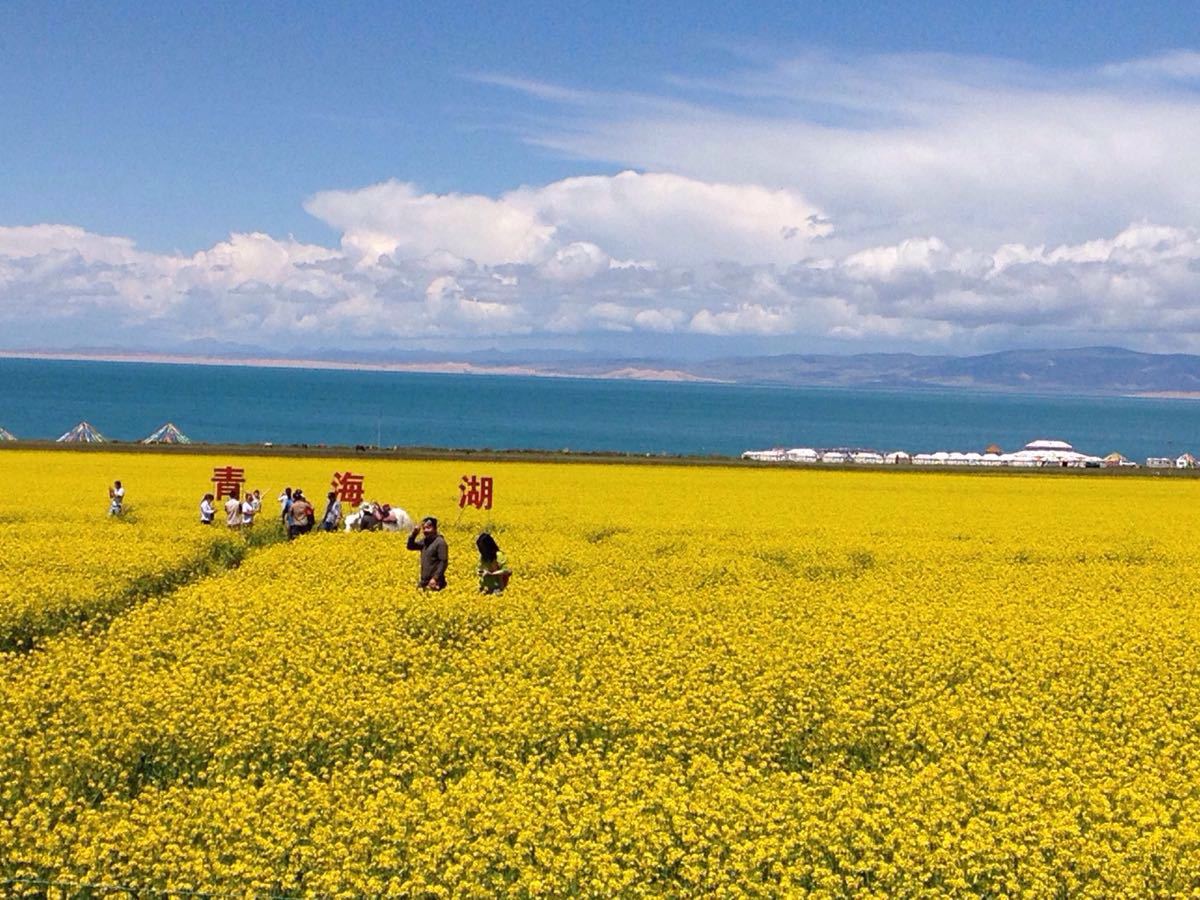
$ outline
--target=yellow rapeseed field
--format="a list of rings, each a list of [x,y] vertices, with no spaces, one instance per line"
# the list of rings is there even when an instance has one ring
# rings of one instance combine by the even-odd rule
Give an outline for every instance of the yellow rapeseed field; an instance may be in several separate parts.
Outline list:
[[[51,464],[52,456],[24,451],[10,451],[0,461],[0,471],[4,471],[6,488],[0,503],[0,650],[26,649],[47,636],[81,623],[98,623],[141,599],[217,562],[237,549],[223,533],[188,527],[197,520],[196,503],[180,503],[180,473],[164,459],[140,472],[137,485],[120,519],[96,515],[107,511],[107,487],[120,477],[125,464],[109,455],[72,455],[66,467]]]
[[[246,540],[196,525],[195,508],[215,464],[239,464],[271,500],[256,528],[273,529],[274,496],[287,484],[321,497],[334,470],[364,473],[367,495],[441,518],[450,546],[449,589],[439,594],[415,589],[417,559],[398,534],[317,534],[247,549],[239,567],[203,573],[175,591],[125,596],[125,607],[98,624],[58,623],[32,645],[0,655],[0,884],[37,894],[47,881],[282,896],[708,895],[929,896],[1143,896],[1193,893],[1200,881],[1200,582],[1193,519],[1200,483],[1181,479],[798,471],[762,469],[0,452],[12,490],[0,501],[5,550],[0,599],[27,609],[59,603],[58,584],[80,605],[95,597],[215,540]],[[503,596],[477,594],[473,537],[488,526],[517,574]],[[495,477],[495,509],[459,511],[457,483],[465,473]],[[108,522],[104,487],[117,476],[126,482],[136,521]],[[71,497],[66,528],[44,496]]]

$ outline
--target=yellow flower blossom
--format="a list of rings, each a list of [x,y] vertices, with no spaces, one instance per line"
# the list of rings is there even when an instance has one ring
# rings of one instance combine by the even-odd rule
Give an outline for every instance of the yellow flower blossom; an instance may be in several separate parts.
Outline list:
[[[0,457],[15,488],[1,499],[0,627],[38,637],[0,657],[0,877],[154,889],[307,896],[694,895],[940,896],[945,894],[1139,896],[1189,893],[1200,880],[1200,578],[1188,522],[1200,483],[1178,479],[807,471],[728,468],[4,451]],[[417,559],[396,533],[314,535],[248,550],[240,566],[208,568],[140,592],[158,573],[182,571],[230,535],[196,524],[195,507],[215,465],[240,464],[269,498],[258,527],[274,527],[274,497],[286,483],[320,499],[334,470],[363,472],[368,496],[439,517],[450,545],[449,588],[437,594],[416,590]],[[473,537],[486,527],[495,534],[515,573],[504,595],[478,595]],[[457,484],[470,471],[494,476],[496,508],[459,511]],[[108,521],[102,488],[118,476],[127,484],[130,521]]]

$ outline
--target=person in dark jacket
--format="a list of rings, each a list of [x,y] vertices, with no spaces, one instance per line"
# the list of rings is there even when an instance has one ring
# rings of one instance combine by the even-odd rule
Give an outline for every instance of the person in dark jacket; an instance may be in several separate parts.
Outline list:
[[[438,532],[438,523],[435,517],[425,517],[419,526],[413,529],[408,538],[407,549],[420,552],[420,575],[418,586],[423,589],[434,590],[443,590],[446,586],[446,571],[448,564],[448,546],[446,540]]]

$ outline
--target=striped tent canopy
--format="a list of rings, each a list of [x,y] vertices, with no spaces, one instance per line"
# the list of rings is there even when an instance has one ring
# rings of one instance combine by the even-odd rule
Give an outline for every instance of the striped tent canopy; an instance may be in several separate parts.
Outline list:
[[[16,441],[17,439],[13,434],[2,427],[0,427],[0,441]]]
[[[58,438],[56,442],[81,443],[101,443],[106,441],[105,437],[86,421],[82,421]]]
[[[170,444],[191,444],[191,439],[182,432],[172,422],[168,422],[140,442],[144,444],[153,444],[157,443]]]

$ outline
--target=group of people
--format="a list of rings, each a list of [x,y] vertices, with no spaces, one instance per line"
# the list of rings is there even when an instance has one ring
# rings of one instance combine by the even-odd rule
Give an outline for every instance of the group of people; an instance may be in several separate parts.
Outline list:
[[[279,498],[282,522],[290,540],[313,529],[315,509],[300,489],[293,490],[289,486]],[[262,496],[260,490],[242,492],[239,487],[234,486],[223,504],[226,526],[231,529],[242,530],[252,526],[262,507]],[[212,493],[204,493],[199,505],[200,524],[213,525],[217,514],[217,501]],[[332,514],[327,510],[325,530],[335,530],[340,514],[340,506],[334,493],[330,492],[330,502],[335,507]]]
[[[281,518],[289,540],[294,540],[298,535],[310,533],[316,524],[316,509],[300,488],[293,489],[287,486],[277,499],[280,504]],[[321,529],[327,531],[335,530],[341,514],[341,508],[335,492],[330,491],[328,495],[329,503],[321,523]]]
[[[335,491],[328,492],[326,506],[318,521],[315,508],[300,488],[286,487],[279,497],[281,520],[290,541],[317,528],[328,533],[337,529],[342,518],[342,506]],[[438,519],[428,515],[408,534],[407,549],[420,553],[420,575],[417,586],[427,590],[445,589],[449,558],[448,543],[438,530]],[[511,576],[506,557],[491,534],[483,532],[476,538],[476,547],[480,555],[477,571],[480,592],[490,594],[503,593]],[[250,528],[261,510],[262,500],[260,490],[242,492],[235,486],[223,504],[227,527],[236,530]],[[364,531],[398,524],[401,511],[384,504],[367,502],[356,512],[356,526]],[[217,507],[213,493],[205,493],[199,505],[200,524],[211,526],[216,519]],[[119,480],[109,492],[113,502],[109,514],[119,514],[124,491]]]
[[[236,530],[248,528],[252,525],[261,508],[262,503],[260,490],[248,491],[242,496],[241,491],[235,486],[223,505],[227,527]],[[200,521],[201,525],[213,525],[217,510],[213,493],[205,493],[199,505]]]

